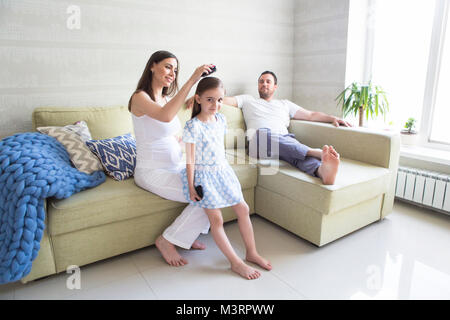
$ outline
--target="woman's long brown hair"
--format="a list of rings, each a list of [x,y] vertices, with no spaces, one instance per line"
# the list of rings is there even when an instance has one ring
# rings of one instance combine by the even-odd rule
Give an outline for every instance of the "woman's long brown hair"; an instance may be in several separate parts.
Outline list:
[[[200,95],[204,93],[206,91],[211,89],[220,88],[224,88],[223,85],[222,81],[218,78],[214,77],[206,77],[199,81],[195,93],[195,95]],[[191,119],[198,115],[201,111],[201,105],[197,103],[197,102],[194,96],[194,101]]]
[[[131,96],[128,105],[128,109],[131,113],[131,102],[134,95],[136,93],[143,91],[147,93],[154,102],[155,98],[152,87],[152,81],[153,75],[151,71],[151,68],[154,63],[158,63],[163,60],[169,58],[175,58],[177,61],[177,68],[175,72],[175,79],[169,87],[164,87],[162,93],[163,96],[168,96],[172,97],[176,93],[178,89],[178,79],[179,65],[177,57],[173,54],[167,51],[162,50],[153,53],[149,59],[144,70],[142,75],[139,81],[136,89]]]

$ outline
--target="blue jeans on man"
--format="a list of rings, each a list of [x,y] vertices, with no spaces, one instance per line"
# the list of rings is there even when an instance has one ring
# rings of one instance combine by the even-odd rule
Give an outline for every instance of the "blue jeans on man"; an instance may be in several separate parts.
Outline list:
[[[261,128],[257,130],[253,139],[256,139],[257,153],[257,157],[261,159],[279,159],[287,162],[302,171],[314,177],[318,177],[317,170],[321,164],[321,160],[307,155],[309,147],[300,143],[299,141],[295,139],[295,135],[291,133],[283,135],[277,134],[272,134],[270,128]]]

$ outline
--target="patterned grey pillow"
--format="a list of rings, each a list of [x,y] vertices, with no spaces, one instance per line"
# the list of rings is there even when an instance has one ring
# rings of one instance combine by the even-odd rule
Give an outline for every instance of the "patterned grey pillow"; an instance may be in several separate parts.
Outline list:
[[[42,133],[56,138],[66,149],[74,166],[80,171],[89,174],[91,174],[96,171],[103,170],[100,160],[94,155],[86,145],[84,141],[89,140],[91,136],[85,121],[80,121],[75,124],[62,127],[38,127],[37,130]],[[89,139],[85,138],[89,137]]]
[[[89,141],[87,140],[92,140],[92,137],[86,122],[84,121],[78,121],[72,125],[68,125],[63,128],[65,128],[75,133],[80,136],[81,140],[84,142]]]

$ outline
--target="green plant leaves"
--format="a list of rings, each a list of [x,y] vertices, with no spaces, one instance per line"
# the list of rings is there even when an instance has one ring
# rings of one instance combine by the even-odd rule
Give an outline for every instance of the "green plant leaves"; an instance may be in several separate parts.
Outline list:
[[[386,114],[389,110],[389,105],[386,94],[382,88],[373,84],[370,80],[369,83],[365,85],[358,84],[357,82],[354,82],[344,89],[336,98],[337,104],[343,109],[344,117],[352,113],[356,116],[359,110],[359,107],[363,107],[363,111],[367,120],[371,117],[372,119],[378,117],[381,113],[386,121]]]

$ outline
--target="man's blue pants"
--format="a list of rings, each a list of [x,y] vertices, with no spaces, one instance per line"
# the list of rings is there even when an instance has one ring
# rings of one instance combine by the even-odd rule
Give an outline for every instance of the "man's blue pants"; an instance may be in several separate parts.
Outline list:
[[[256,134],[253,139],[257,139],[256,143],[257,147],[257,158],[264,159],[279,159],[285,161],[294,166],[303,172],[315,177],[318,177],[316,171],[321,164],[321,161],[317,158],[306,155],[310,148],[302,144],[297,140],[295,139],[295,135],[291,133],[286,135],[272,134],[270,128],[261,128],[256,131]]]

